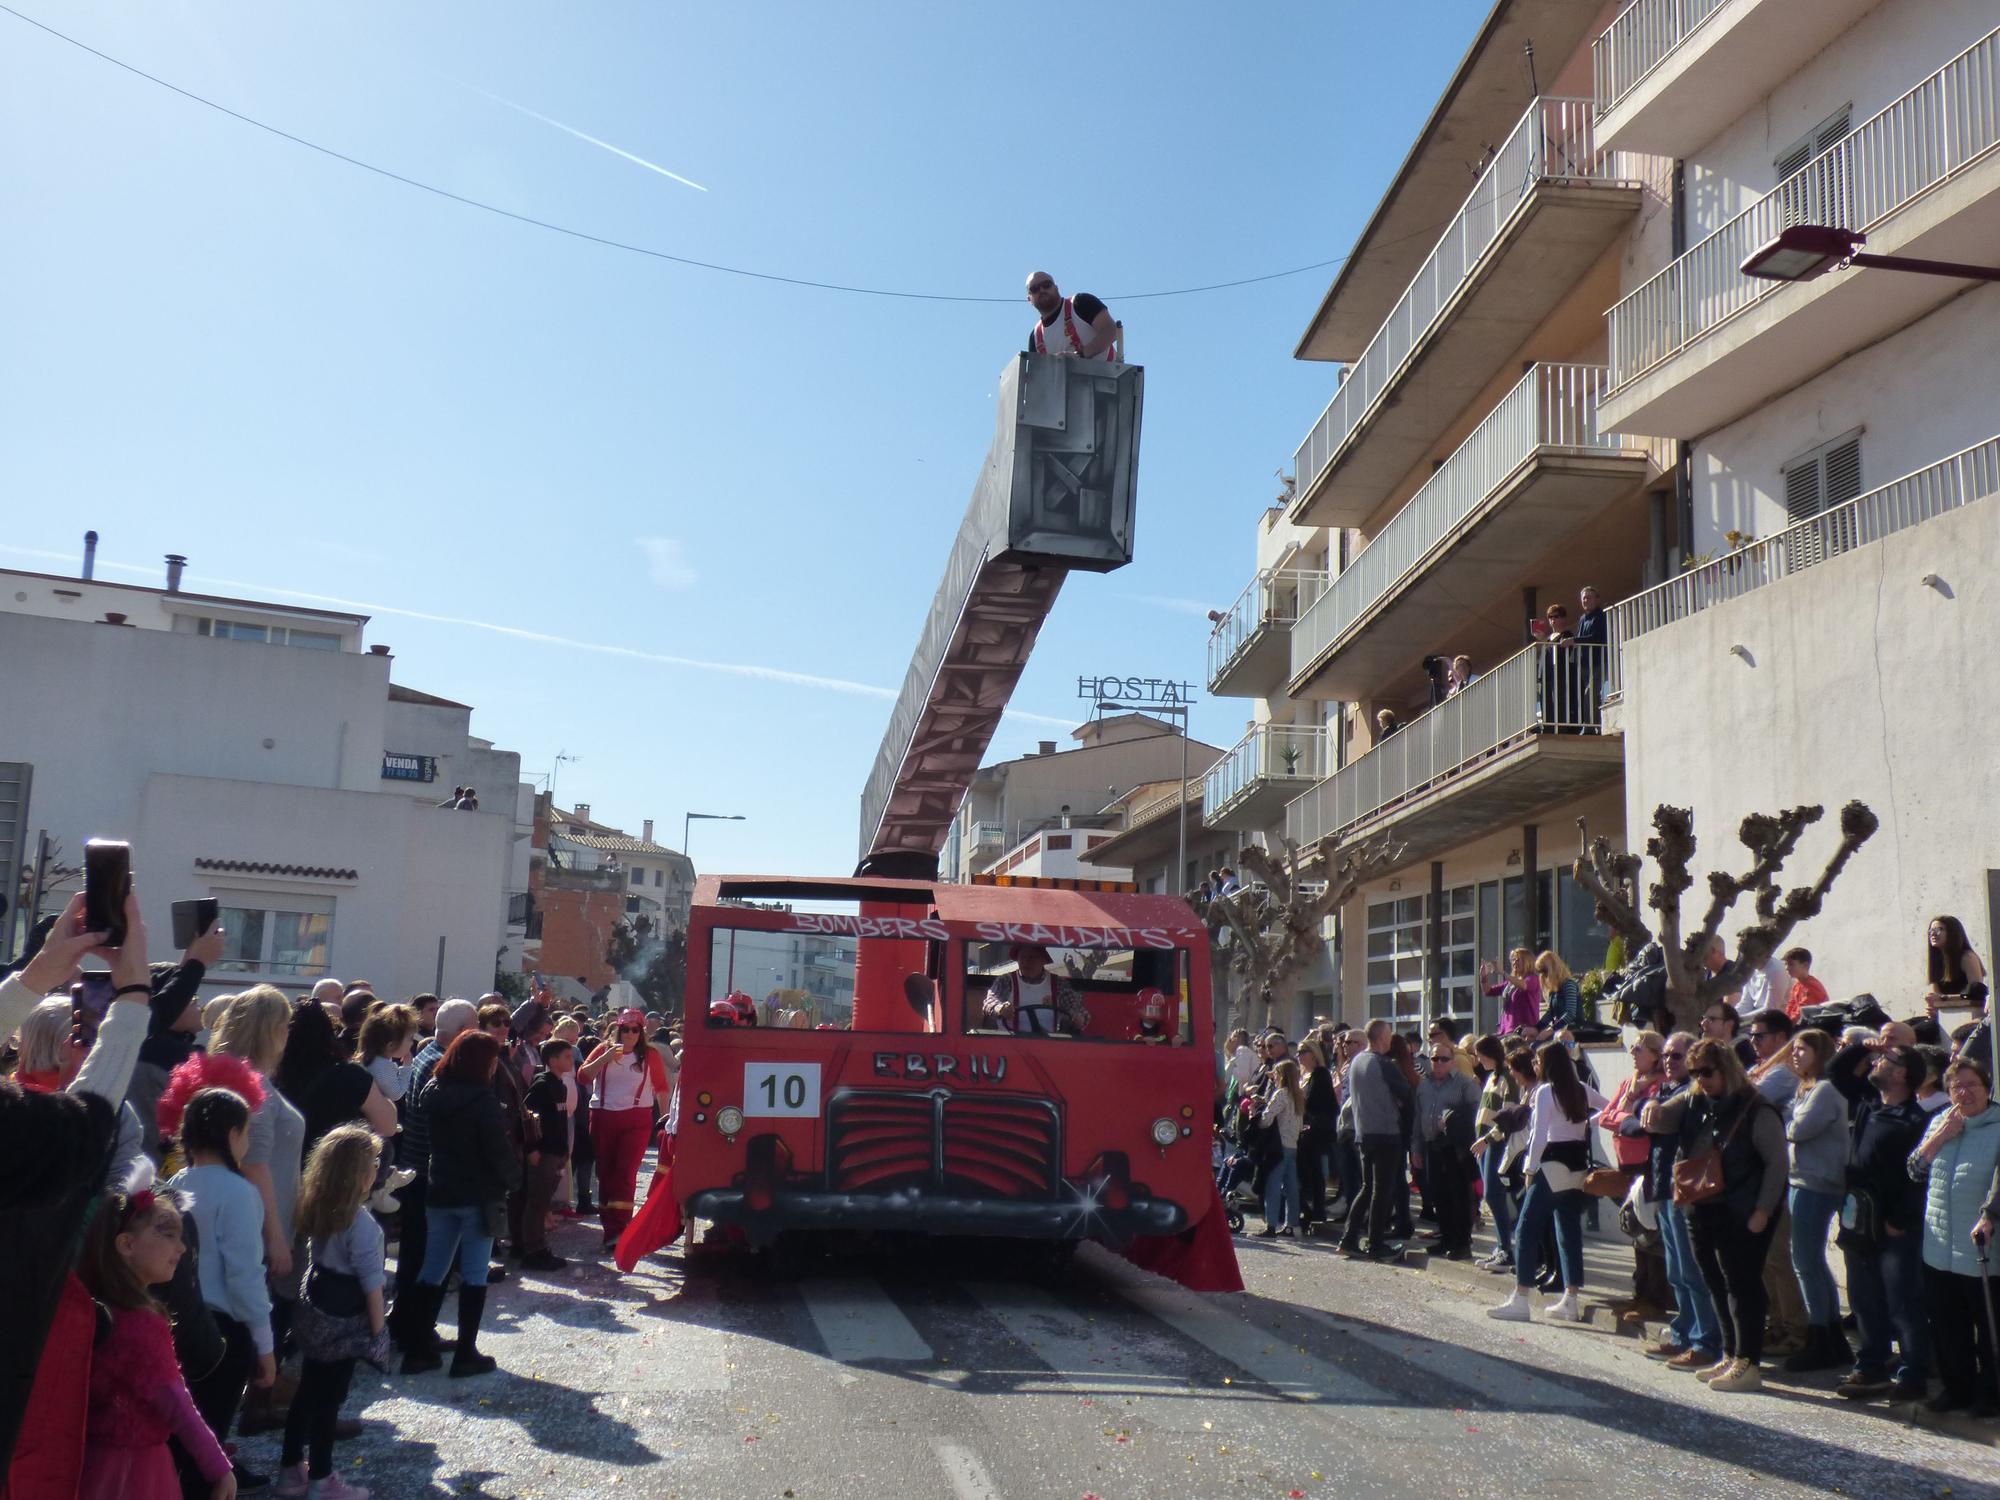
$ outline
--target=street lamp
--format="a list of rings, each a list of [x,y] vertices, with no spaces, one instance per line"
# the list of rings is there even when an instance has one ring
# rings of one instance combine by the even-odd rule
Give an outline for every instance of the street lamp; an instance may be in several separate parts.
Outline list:
[[[692,863],[688,847],[688,839],[692,820],[745,821],[745,815],[720,815],[696,812],[689,812],[684,815],[683,855]]]
[[[1741,273],[1752,278],[1786,282],[1805,282],[1843,266],[1884,269],[2000,283],[2000,268],[1906,257],[1877,255],[1860,251],[1867,237],[1863,233],[1827,225],[1801,224],[1789,226],[1752,253],[1740,266]]]

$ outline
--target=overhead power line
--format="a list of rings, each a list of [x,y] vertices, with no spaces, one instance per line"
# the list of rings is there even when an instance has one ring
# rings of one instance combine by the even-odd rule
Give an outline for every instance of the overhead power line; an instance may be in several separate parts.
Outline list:
[[[418,179],[298,135],[159,77],[3,3],[1,11],[102,61],[179,96],[294,145],[402,185],[486,213],[599,246],[700,270],[810,289],[865,296],[949,303],[1017,305],[1021,298],[944,294],[865,286],[783,274],[698,259],[602,235],[519,212]],[[1106,294],[1109,301],[1129,301],[1200,295],[1267,282],[1340,265],[1350,257],[1340,256],[1273,272],[1202,285],[1147,292]]]

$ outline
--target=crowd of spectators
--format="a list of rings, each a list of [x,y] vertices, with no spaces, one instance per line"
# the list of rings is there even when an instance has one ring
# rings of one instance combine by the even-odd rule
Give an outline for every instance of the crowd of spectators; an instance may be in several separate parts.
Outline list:
[[[1739,990],[1704,1007],[1695,1032],[1627,1031],[1632,1070],[1606,1098],[1568,1027],[1582,1015],[1574,980],[1558,955],[1515,950],[1504,975],[1484,965],[1481,988],[1498,1003],[1500,1030],[1466,1042],[1450,1018],[1401,1035],[1388,1021],[1317,1026],[1296,1048],[1282,1032],[1234,1033],[1224,1046],[1218,1183],[1240,1209],[1265,1207],[1264,1237],[1338,1232],[1341,1253],[1399,1263],[1425,1221],[1421,1249],[1435,1258],[1470,1260],[1475,1222],[1489,1221],[1495,1244],[1478,1264],[1514,1283],[1493,1318],[1528,1322],[1538,1311],[1557,1323],[1582,1318],[1583,1221],[1601,1203],[1614,1207],[1633,1248],[1632,1292],[1615,1310],[1627,1324],[1664,1326],[1646,1353],[1724,1393],[1760,1389],[1766,1375],[1841,1371],[1836,1393],[1848,1400],[1922,1402],[1929,1411],[2000,1415],[1988,1252],[2000,1215],[2000,1110],[1992,1106],[1992,1049],[1984,967],[1955,918],[1938,917],[1929,928],[1924,1010],[1906,1020],[1842,1024],[1877,1010],[1871,997],[1833,1006],[1803,947],[1754,968]],[[1975,1018],[1946,1033],[1942,1009],[1965,1005]],[[1728,962],[1718,944],[1709,969]]]
[[[0,1164],[0,1267],[14,1310],[0,1325],[0,1495],[135,1500],[270,1493],[327,1500],[366,1497],[335,1466],[335,1444],[360,1428],[340,1411],[359,1362],[418,1378],[449,1363],[448,1378],[474,1378],[496,1368],[479,1346],[488,1286],[508,1268],[558,1275],[567,1263],[548,1248],[551,1222],[600,1211],[607,1247],[629,1217],[639,1163],[679,1073],[672,1039],[657,1014],[560,1011],[545,992],[510,1009],[500,998],[387,1000],[365,981],[323,980],[297,998],[265,983],[199,1001],[226,934],[211,925],[174,962],[152,963],[136,896],[127,899],[122,944],[85,929],[82,895],[38,926],[20,963],[0,983],[0,1037],[14,1038],[0,1069],[0,1129],[10,1146]],[[283,1433],[276,1475],[252,1471],[236,1440],[263,1432]],[[438,1336],[443,1303],[456,1292],[456,1340]],[[110,972],[86,983],[87,963]]]

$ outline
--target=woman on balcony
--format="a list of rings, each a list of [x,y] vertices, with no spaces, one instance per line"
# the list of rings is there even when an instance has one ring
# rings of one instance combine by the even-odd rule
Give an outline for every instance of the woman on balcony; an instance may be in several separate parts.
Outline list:
[[[1535,1026],[1540,1014],[1542,999],[1539,979],[1534,970],[1532,950],[1519,946],[1509,954],[1510,972],[1503,978],[1497,978],[1497,968],[1490,960],[1482,963],[1479,972],[1483,992],[1489,997],[1500,997],[1501,1013],[1498,1035],[1504,1037],[1516,1032],[1530,1030]]]

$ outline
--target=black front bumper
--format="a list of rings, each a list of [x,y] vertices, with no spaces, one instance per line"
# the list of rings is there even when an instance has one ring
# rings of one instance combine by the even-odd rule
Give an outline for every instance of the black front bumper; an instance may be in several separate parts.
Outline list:
[[[884,1193],[849,1193],[787,1188],[774,1192],[767,1207],[753,1208],[741,1187],[697,1192],[686,1205],[690,1215],[742,1228],[759,1242],[785,1230],[914,1232],[938,1235],[988,1236],[1060,1241],[1094,1240],[1122,1246],[1138,1235],[1177,1235],[1189,1225],[1186,1210],[1172,1202],[1133,1193],[1116,1209],[1073,1189],[1056,1201],[1025,1201],[940,1193],[915,1187]]]

